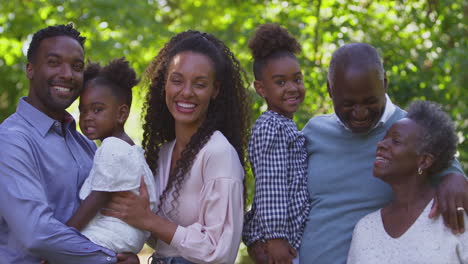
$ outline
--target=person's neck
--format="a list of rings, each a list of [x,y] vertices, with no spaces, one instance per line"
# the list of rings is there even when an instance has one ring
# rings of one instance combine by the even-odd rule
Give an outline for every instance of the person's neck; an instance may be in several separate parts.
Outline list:
[[[132,146],[135,145],[134,141],[130,138],[123,129],[116,130],[112,135],[112,136],[120,139],[126,142],[130,145]]]
[[[32,106],[52,119],[53,119],[59,122],[63,122],[67,112],[65,111],[67,110],[53,110],[49,109],[40,103],[38,102],[36,102],[30,99],[30,96],[29,96],[25,98],[25,101]]]
[[[394,197],[390,205],[393,209],[406,210],[411,210],[417,207],[425,206],[434,196],[435,191],[425,179],[420,176],[415,176],[413,177],[408,177],[409,181],[401,184],[393,184],[392,186]]]
[[[179,125],[176,124],[175,129],[176,142],[175,149],[176,150],[180,151],[179,153],[187,146],[191,139],[198,129],[198,127],[190,127]]]

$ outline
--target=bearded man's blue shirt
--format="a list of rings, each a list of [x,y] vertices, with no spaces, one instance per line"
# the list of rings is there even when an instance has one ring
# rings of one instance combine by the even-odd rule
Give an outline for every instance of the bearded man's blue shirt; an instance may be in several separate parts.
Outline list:
[[[75,229],[69,227],[64,224],[73,214],[79,206],[80,202],[78,195],[80,188],[90,171],[96,146],[90,141],[76,131],[76,125],[72,116],[67,113],[65,121],[59,122],[49,117],[28,103],[25,98],[21,98],[16,112],[6,119],[0,126],[0,263],[40,263],[42,258],[52,263],[116,263],[116,253],[92,243]]]

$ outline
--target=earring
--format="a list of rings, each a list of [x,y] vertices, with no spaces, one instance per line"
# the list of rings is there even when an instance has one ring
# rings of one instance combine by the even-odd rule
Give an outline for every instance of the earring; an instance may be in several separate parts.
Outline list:
[[[423,171],[421,167],[419,167],[418,170],[418,175],[422,175]]]

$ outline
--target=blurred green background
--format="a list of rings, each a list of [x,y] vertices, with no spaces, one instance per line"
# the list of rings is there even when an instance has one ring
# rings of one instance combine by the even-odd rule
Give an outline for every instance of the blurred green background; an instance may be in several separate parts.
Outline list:
[[[105,64],[112,59],[125,56],[140,76],[151,60],[170,37],[179,32],[191,29],[209,32],[221,39],[230,47],[249,74],[249,79],[254,80],[251,72],[252,62],[246,43],[258,25],[267,22],[277,22],[285,27],[298,38],[304,49],[299,58],[305,74],[306,99],[295,117],[300,129],[314,115],[332,112],[332,106],[326,90],[326,77],[328,64],[333,51],[343,44],[357,41],[370,43],[378,49],[383,59],[389,83],[389,94],[394,102],[404,108],[414,99],[423,99],[435,101],[443,105],[455,122],[460,142],[457,155],[466,172],[468,168],[468,31],[468,0],[411,0],[403,1],[369,0],[357,1],[345,0],[337,1],[317,0],[313,1],[203,0],[155,0],[115,1],[97,0],[79,1],[1,0],[0,11],[0,122],[14,112],[19,97],[27,95],[28,83],[25,74],[26,59],[25,55],[32,33],[46,26],[72,22],[87,39],[85,47],[87,59]],[[137,87],[131,116],[126,126],[127,131],[138,143],[141,139],[140,111],[145,87]],[[266,107],[261,98],[256,95],[251,84],[253,121]],[[241,244],[241,253],[238,258],[238,263],[250,263],[245,257],[245,249]],[[249,174],[248,192],[251,199],[253,183]],[[75,103],[69,110],[77,117],[77,108]]]

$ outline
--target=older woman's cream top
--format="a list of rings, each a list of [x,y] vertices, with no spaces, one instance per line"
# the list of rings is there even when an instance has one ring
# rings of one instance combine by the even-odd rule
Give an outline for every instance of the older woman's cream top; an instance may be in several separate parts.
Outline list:
[[[178,226],[170,245],[158,240],[155,247],[156,254],[160,256],[179,256],[196,263],[234,263],[237,255],[241,237],[243,222],[243,185],[244,171],[236,151],[220,131],[215,131],[207,143],[200,151],[194,160],[192,167],[179,193],[176,210],[170,211],[173,196],[169,195],[159,214],[178,224]],[[164,144],[160,149],[156,176],[156,187],[157,195],[160,195],[167,185],[172,154],[175,141]]]
[[[384,228],[381,216],[381,209],[366,216],[359,221],[354,230],[349,254],[347,263],[372,264],[376,263],[389,264],[411,263],[412,264],[443,264],[468,263],[468,231],[460,235],[455,235],[444,224],[441,215],[434,219],[429,219],[429,215],[432,204],[430,201],[424,210],[415,222],[404,234],[397,238],[393,238],[387,234]],[[465,215],[465,227],[468,224],[467,215]]]

